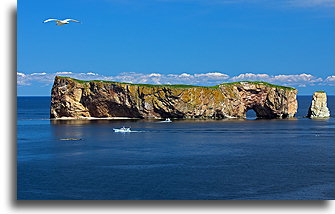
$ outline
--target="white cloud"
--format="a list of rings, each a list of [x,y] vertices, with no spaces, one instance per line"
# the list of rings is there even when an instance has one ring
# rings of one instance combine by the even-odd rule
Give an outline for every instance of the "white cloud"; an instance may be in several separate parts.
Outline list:
[[[182,74],[178,76],[180,77],[193,77],[191,75],[186,73],[182,73]]]
[[[72,74],[72,72],[56,72],[57,75]]]
[[[324,85],[335,86],[335,75],[331,75],[333,76],[329,76],[325,79],[324,84]]]
[[[248,73],[244,73],[246,74],[241,74],[237,76],[230,78],[231,81],[266,81],[271,77],[267,74],[258,74]]]
[[[291,83],[306,82],[310,82],[310,83],[314,82],[319,82],[323,81],[322,78],[318,78],[312,75],[303,73],[304,74],[292,75],[278,75],[273,77],[274,82],[275,81]]]
[[[34,76],[36,75],[41,76],[46,75],[46,73],[44,72],[42,73],[33,73],[29,75]]]
[[[163,75],[156,73],[152,73],[147,76],[149,77],[161,77]]]
[[[327,82],[334,82],[335,80],[335,75],[331,76],[329,76],[324,80]]]
[[[197,74],[194,74],[195,77],[202,77],[217,78],[221,78],[226,79],[230,77],[226,74],[221,73],[217,72],[212,72],[214,73]]]
[[[89,75],[98,75],[98,74],[90,72],[89,72],[85,74]]]
[[[17,76],[20,77],[25,77],[25,74],[23,73],[17,72]]]

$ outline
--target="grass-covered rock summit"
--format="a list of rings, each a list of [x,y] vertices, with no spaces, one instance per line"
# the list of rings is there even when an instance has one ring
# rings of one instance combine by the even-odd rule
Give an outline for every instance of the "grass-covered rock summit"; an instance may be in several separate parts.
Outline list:
[[[260,81],[254,82],[248,81],[229,83],[225,83],[214,86],[174,85],[161,85],[139,84],[105,81],[96,80],[88,81],[84,81],[66,77],[56,76],[52,90],[52,96],[50,118],[79,118],[96,117],[100,118],[113,117],[146,118],[210,118],[214,119],[229,118],[244,118],[248,110],[253,109],[259,118],[284,118],[293,117],[297,110],[296,89],[289,87],[280,86]]]

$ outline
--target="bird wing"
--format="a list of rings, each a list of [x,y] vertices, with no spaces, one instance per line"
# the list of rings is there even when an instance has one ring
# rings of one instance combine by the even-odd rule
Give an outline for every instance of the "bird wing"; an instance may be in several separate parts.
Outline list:
[[[60,22],[60,20],[54,19],[48,19],[42,22],[45,23],[50,21],[53,21]]]
[[[67,19],[63,20],[67,22],[69,21],[73,21],[74,22],[81,23],[79,21],[72,19]]]

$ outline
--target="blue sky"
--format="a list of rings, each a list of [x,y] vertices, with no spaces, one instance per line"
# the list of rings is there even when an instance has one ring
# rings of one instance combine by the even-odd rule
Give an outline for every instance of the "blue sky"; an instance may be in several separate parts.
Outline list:
[[[213,85],[225,82],[248,80],[264,80],[272,83],[296,87],[301,95],[310,94],[317,90],[324,90],[329,94],[334,94],[334,55],[333,0],[284,0],[280,1],[260,0],[215,0],[211,1],[197,0],[145,0],[141,1],[129,0],[66,0],[52,1],[32,0],[28,1],[18,0],[18,63],[17,67],[18,87],[18,95],[49,95],[55,74],[83,79],[99,79],[140,83]],[[48,18],[73,18],[81,21],[81,23],[72,23],[58,27],[53,23],[41,23]]]

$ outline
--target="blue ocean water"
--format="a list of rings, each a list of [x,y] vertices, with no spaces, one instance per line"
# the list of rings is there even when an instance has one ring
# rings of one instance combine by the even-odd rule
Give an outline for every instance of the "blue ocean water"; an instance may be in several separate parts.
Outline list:
[[[18,97],[17,122],[17,199],[166,199],[334,199],[334,96],[328,96],[328,105],[333,117],[325,120],[312,120],[305,118],[311,100],[311,96],[298,96],[299,107],[296,119],[272,120],[256,120],[253,112],[248,112],[248,120],[176,120],[171,123],[160,123],[148,120],[103,120],[81,121],[55,121],[49,120],[50,97]],[[114,133],[113,128],[125,126],[139,132],[127,133]],[[65,141],[59,139],[77,138],[82,140]]]

